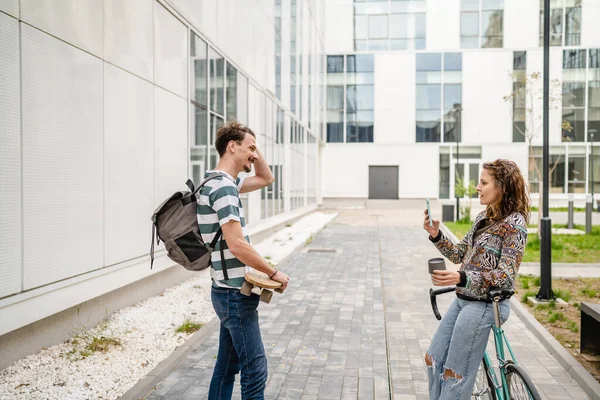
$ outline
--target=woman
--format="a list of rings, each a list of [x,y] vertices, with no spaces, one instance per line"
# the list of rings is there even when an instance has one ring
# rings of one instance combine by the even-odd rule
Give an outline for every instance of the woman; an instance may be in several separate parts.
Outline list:
[[[456,285],[457,296],[442,320],[427,352],[425,361],[428,368],[430,399],[470,399],[479,365],[485,351],[490,331],[494,321],[493,305],[487,300],[487,293],[491,287],[514,289],[514,281],[522,259],[527,237],[527,224],[529,220],[529,198],[524,178],[516,164],[511,161],[499,159],[493,162],[484,164],[477,190],[480,201],[487,208],[479,214],[470,230],[458,244],[453,244],[439,229],[439,221],[434,220],[430,227],[428,214],[425,210],[424,229],[430,234],[429,238],[443,255],[454,263],[461,264],[459,271],[434,271],[431,278],[436,286]],[[503,324],[510,314],[509,301],[502,301],[500,305],[500,319]]]

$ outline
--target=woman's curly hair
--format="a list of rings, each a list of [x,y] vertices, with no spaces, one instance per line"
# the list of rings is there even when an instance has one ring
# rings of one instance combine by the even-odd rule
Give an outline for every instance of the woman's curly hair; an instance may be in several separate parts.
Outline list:
[[[493,220],[500,220],[505,218],[513,212],[518,212],[524,217],[527,223],[530,221],[530,200],[528,187],[522,174],[515,162],[504,159],[497,159],[497,160],[483,164],[483,168],[487,170],[493,178],[495,184],[500,194],[500,200],[495,204],[487,206],[487,215]]]

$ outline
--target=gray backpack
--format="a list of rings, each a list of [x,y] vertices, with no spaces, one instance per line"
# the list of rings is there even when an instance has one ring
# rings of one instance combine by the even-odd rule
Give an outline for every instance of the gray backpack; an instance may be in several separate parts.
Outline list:
[[[164,242],[169,258],[186,269],[192,271],[201,271],[211,266],[211,254],[222,234],[220,227],[210,245],[204,242],[198,228],[196,195],[209,180],[225,175],[217,173],[209,175],[196,189],[190,179],[186,183],[190,190],[177,192],[163,202],[154,212],[152,216],[152,241],[150,253],[152,269],[154,258],[154,242],[156,237],[156,245],[160,244],[160,239]],[[223,245],[221,245],[221,259],[225,260],[223,253]]]

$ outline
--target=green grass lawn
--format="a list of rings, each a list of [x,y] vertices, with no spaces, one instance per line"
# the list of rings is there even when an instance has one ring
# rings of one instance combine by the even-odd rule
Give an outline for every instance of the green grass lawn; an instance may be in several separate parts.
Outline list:
[[[568,212],[568,207],[551,207],[550,206],[549,211],[554,212]],[[587,208],[583,207],[574,207],[574,212],[585,212]],[[538,211],[538,207],[536,206],[532,206],[531,208],[530,206],[530,211]]]
[[[593,226],[591,235],[552,235],[552,261],[562,263],[600,263],[600,226]],[[529,234],[523,262],[539,262],[540,258],[540,241],[537,234]],[[471,227],[472,224],[446,222],[445,225],[461,240]],[[580,225],[576,225],[575,229],[585,230],[585,226]],[[566,228],[566,225],[558,225],[553,225],[554,228]]]

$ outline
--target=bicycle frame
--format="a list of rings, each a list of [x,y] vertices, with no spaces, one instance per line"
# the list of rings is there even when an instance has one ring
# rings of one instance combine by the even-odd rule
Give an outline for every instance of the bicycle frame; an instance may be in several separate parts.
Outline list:
[[[503,330],[500,324],[499,313],[499,303],[494,301],[495,324],[492,328],[493,332],[497,359],[499,364],[500,376],[501,381],[500,384],[491,363],[487,350],[484,354],[484,362],[488,368],[488,371],[490,378],[494,385],[496,396],[498,400],[506,400],[510,399],[505,369],[507,364],[512,363],[517,364],[515,356]],[[505,360],[505,351],[504,347],[505,343],[510,355],[510,360]]]

